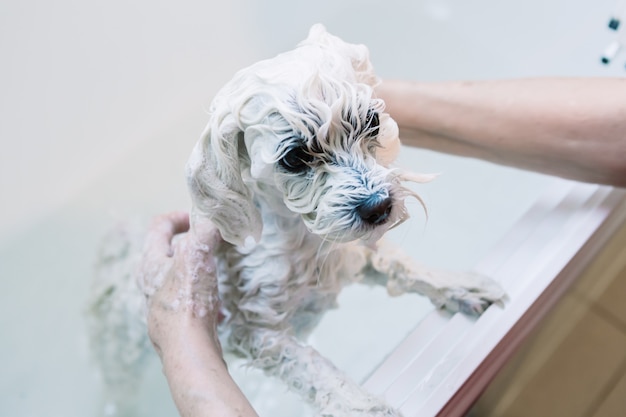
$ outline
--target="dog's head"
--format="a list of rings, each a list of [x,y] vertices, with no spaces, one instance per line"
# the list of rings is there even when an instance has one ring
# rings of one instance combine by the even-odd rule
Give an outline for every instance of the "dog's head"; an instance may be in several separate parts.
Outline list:
[[[211,118],[189,161],[187,174],[193,202],[192,222],[209,219],[217,225],[226,241],[240,245],[250,236],[258,241],[261,235],[262,221],[258,204],[265,204],[277,211],[286,210],[298,214],[311,232],[331,241],[376,240],[387,230],[408,217],[403,202],[407,195],[416,195],[400,184],[404,180],[427,181],[427,176],[413,176],[389,167],[400,147],[397,124],[384,112],[384,103],[372,94],[378,80],[373,71],[366,46],[349,44],[327,33],[320,24],[311,29],[308,38],[293,50],[240,71],[217,95],[211,104]],[[264,200],[253,199],[254,194]]]

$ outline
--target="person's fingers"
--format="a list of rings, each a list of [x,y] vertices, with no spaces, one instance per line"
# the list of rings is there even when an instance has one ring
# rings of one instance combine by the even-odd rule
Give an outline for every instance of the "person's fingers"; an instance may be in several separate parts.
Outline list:
[[[192,243],[195,248],[202,250],[208,255],[212,255],[215,248],[221,244],[223,240],[219,231],[215,224],[208,220],[204,220],[200,221],[196,221],[191,229]]]
[[[201,223],[195,222],[191,231],[175,242],[174,246],[176,251],[174,268],[181,273],[177,275],[184,279],[178,280],[178,289],[185,289],[179,294],[184,294],[196,317],[203,317],[209,314],[216,323],[219,310],[219,298],[215,259],[215,249],[222,241],[221,236],[216,226],[209,221],[203,219]]]
[[[215,269],[215,251],[219,245],[223,242],[219,231],[215,225],[208,221],[204,221],[201,227],[195,227],[186,237],[187,248],[186,255],[186,261],[188,265],[193,266],[192,271],[193,282],[197,289],[207,289],[215,292],[217,279]]]
[[[174,253],[172,245],[172,239],[177,234],[185,232],[189,229],[189,218],[187,214],[183,212],[174,212],[158,216],[154,219],[146,237],[141,262],[138,278],[138,282],[144,293],[149,297],[163,284],[167,272],[172,267],[173,261],[172,257]]]
[[[165,215],[171,222],[174,228],[174,234],[184,233],[188,231],[190,226],[189,213],[181,211],[173,212]]]
[[[149,253],[151,258],[157,258],[161,256],[166,256],[170,257],[173,255],[172,246],[172,239],[177,234],[186,232],[189,228],[189,217],[187,213],[183,212],[172,212],[155,217],[146,237],[146,243],[145,252]]]

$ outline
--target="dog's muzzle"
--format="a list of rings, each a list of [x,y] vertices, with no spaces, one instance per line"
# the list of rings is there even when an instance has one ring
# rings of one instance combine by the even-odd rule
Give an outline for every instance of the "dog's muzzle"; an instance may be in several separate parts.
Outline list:
[[[359,216],[365,223],[373,226],[383,224],[388,219],[392,209],[392,198],[388,196],[383,197],[376,195],[372,195],[357,206],[356,211]]]

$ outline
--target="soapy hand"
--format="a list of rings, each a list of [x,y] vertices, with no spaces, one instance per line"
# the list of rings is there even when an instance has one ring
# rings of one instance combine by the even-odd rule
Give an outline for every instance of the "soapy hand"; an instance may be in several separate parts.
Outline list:
[[[160,356],[164,343],[177,343],[191,332],[199,331],[208,332],[218,346],[216,327],[219,320],[219,300],[213,251],[222,241],[218,230],[210,223],[205,223],[197,230],[189,231],[189,215],[182,212],[175,212],[159,216],[154,219],[147,236],[138,276],[138,284],[146,297],[147,305],[147,320],[149,336]]]
[[[146,298],[148,332],[155,349],[160,356],[171,393],[181,417],[203,417],[209,415],[218,415],[224,417],[259,417],[228,372],[217,335],[216,327],[219,321],[220,304],[213,251],[223,242],[218,229],[210,222],[196,223],[190,232],[189,215],[179,212],[160,216],[155,219],[148,233],[138,276],[138,283]]]

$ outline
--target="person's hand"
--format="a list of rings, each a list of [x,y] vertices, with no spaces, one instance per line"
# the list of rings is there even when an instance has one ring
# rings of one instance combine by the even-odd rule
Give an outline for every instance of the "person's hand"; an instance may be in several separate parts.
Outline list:
[[[216,331],[220,308],[213,250],[223,242],[217,228],[210,222],[195,223],[193,231],[189,231],[189,216],[185,213],[171,213],[156,218],[148,233],[138,276],[138,283],[146,298],[148,331],[151,340],[160,357],[173,399],[182,417],[204,417],[210,415],[229,417],[259,417],[228,372]]]
[[[219,301],[213,249],[222,242],[218,229],[210,223],[205,223],[200,230],[189,231],[189,216],[181,211],[155,217],[148,233],[140,266],[138,283],[146,297],[147,307],[147,321],[149,336],[160,356],[165,344],[176,344],[189,337],[196,332],[207,332],[219,348],[215,329],[219,320]]]

